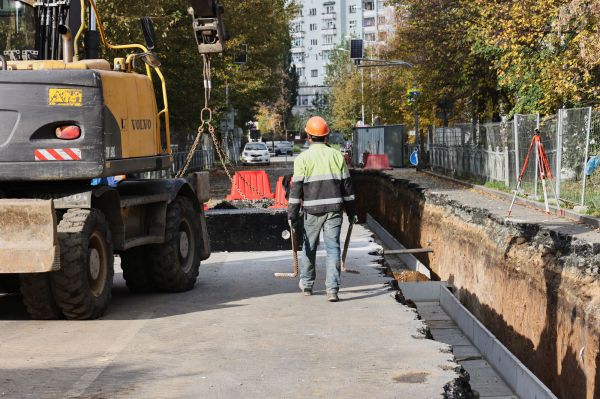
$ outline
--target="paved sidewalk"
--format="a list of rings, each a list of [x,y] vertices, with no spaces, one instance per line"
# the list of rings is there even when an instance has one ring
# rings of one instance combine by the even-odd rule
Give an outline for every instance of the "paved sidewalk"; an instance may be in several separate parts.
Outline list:
[[[362,272],[358,275],[344,275],[340,303],[328,303],[324,296],[323,253],[319,254],[319,276],[314,297],[304,297],[299,292],[296,280],[275,280],[271,273],[291,269],[290,251],[214,254],[201,268],[199,285],[191,292],[179,294],[132,295],[127,292],[118,270],[114,298],[107,315],[102,320],[82,322],[18,320],[26,317],[21,309],[0,296],[0,398],[379,398],[424,399],[441,397],[445,385],[457,377],[452,355],[445,344],[424,339],[418,330],[424,326],[412,310],[394,301],[378,267],[377,258],[368,254],[377,248],[366,229],[356,226],[347,265]]]

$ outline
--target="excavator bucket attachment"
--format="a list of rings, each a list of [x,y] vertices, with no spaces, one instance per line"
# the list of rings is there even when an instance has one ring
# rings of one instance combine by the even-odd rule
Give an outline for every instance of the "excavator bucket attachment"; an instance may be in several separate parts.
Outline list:
[[[55,212],[52,200],[8,199],[0,199],[0,269],[4,273],[29,273],[48,272],[60,269],[60,261]]]

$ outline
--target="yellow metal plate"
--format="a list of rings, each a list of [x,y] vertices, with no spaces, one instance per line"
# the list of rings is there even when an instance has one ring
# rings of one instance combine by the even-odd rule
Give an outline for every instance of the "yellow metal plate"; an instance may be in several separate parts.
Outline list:
[[[51,106],[69,106],[78,107],[82,106],[83,98],[83,90],[81,89],[49,88],[48,104]]]

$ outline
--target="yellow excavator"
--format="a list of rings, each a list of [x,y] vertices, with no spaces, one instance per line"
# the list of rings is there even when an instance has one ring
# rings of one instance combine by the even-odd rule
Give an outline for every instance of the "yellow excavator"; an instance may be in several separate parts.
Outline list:
[[[156,37],[151,18],[140,19],[146,44],[113,44],[107,37],[94,0],[0,0],[0,277],[18,277],[24,304],[33,319],[94,319],[104,314],[111,296],[114,253],[119,255],[127,286],[134,292],[160,291],[175,292],[192,289],[196,281],[200,261],[211,255],[203,205],[208,199],[208,176],[202,172],[184,178],[149,180],[131,178],[138,173],[171,168],[169,111],[165,79],[160,69],[160,62],[154,52]],[[215,0],[190,0],[189,11],[199,53],[204,54],[223,52],[226,37],[221,15],[224,10]],[[98,58],[100,46],[123,54],[111,62]],[[154,86],[158,81],[163,94],[157,103]],[[144,73],[136,73],[136,63],[143,66]]]

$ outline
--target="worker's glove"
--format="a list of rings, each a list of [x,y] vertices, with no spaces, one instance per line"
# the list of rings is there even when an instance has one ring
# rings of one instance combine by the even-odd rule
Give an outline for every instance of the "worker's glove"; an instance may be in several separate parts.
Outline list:
[[[289,223],[291,226],[293,230],[297,230],[299,226],[300,219],[299,218],[295,218],[293,219],[289,219]]]
[[[359,220],[357,215],[348,215],[348,222],[351,224],[357,224]]]

